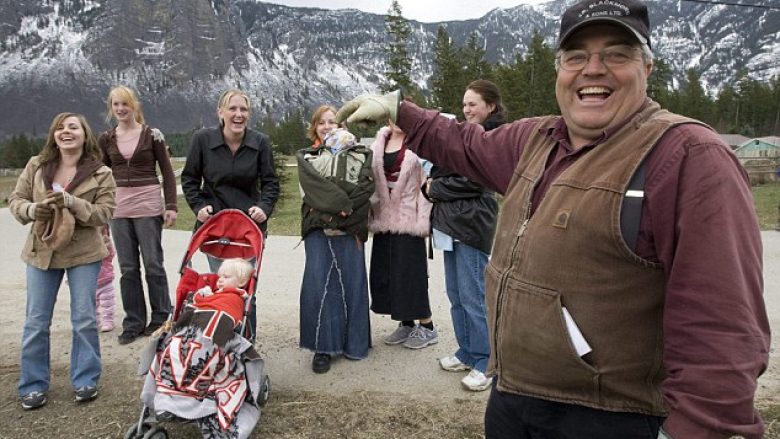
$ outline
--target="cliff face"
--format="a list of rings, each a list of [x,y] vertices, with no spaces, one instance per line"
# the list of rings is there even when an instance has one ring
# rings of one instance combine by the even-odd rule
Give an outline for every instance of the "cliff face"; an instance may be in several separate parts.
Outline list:
[[[42,135],[56,112],[74,111],[86,114],[98,130],[104,129],[105,97],[112,84],[125,83],[139,89],[148,120],[165,131],[179,132],[216,122],[215,103],[220,91],[233,85],[245,89],[252,96],[256,117],[282,117],[285,113],[325,103],[338,104],[364,92],[376,92],[384,77],[385,17],[353,10],[330,11],[312,8],[294,8],[247,0],[0,0],[0,129],[0,137],[21,132]],[[763,80],[780,73],[780,10],[715,6],[669,0],[650,2],[653,48],[657,55],[668,61],[679,78],[688,67],[697,70],[709,89],[716,90],[743,69],[750,75]],[[525,53],[534,29],[554,46],[561,12],[573,0],[559,0],[540,5],[495,10],[480,19],[443,23],[456,44],[461,44],[475,31],[484,43],[487,59],[493,62],[511,62],[518,53]],[[409,44],[415,81],[424,89],[432,70],[432,50],[438,24],[413,23]]]

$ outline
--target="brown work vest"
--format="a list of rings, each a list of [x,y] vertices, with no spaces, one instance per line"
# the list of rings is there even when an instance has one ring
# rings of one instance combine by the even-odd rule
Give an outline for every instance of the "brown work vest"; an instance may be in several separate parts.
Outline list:
[[[542,118],[526,144],[505,196],[491,259],[486,271],[486,301],[490,333],[491,353],[488,372],[498,374],[498,390],[608,410],[664,415],[666,411],[660,390],[660,383],[664,376],[662,364],[663,335],[662,330],[665,279],[662,266],[639,258],[624,242],[620,226],[621,204],[629,182],[639,165],[664,133],[674,125],[695,121],[667,112],[653,102],[605,141],[584,154],[555,180],[530,219],[531,198],[534,186],[541,178],[555,142],[549,134],[558,117]],[[565,324],[562,307],[566,308],[593,350],[582,358],[576,353]]]

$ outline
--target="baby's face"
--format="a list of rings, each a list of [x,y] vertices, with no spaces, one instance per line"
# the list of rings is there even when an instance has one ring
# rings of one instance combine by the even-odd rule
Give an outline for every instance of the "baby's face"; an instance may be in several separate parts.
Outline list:
[[[218,289],[222,289],[227,287],[238,288],[242,286],[239,278],[234,273],[226,271],[221,268],[218,271],[218,279],[216,285]]]

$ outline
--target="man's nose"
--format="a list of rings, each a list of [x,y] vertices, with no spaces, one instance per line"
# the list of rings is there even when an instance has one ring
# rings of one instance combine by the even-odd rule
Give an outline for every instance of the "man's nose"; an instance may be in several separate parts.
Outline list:
[[[600,52],[595,52],[588,55],[587,61],[583,69],[583,73],[587,74],[590,73],[602,73],[607,70],[606,66],[603,62]]]

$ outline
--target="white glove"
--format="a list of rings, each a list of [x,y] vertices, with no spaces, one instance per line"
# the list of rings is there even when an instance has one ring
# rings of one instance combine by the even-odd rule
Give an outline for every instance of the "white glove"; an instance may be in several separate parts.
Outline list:
[[[385,123],[388,119],[396,123],[398,110],[401,100],[401,94],[400,89],[383,95],[362,95],[350,101],[343,106],[339,110],[336,115],[336,120],[339,124],[346,119],[346,123],[353,123],[364,124],[368,122],[381,123]]]

